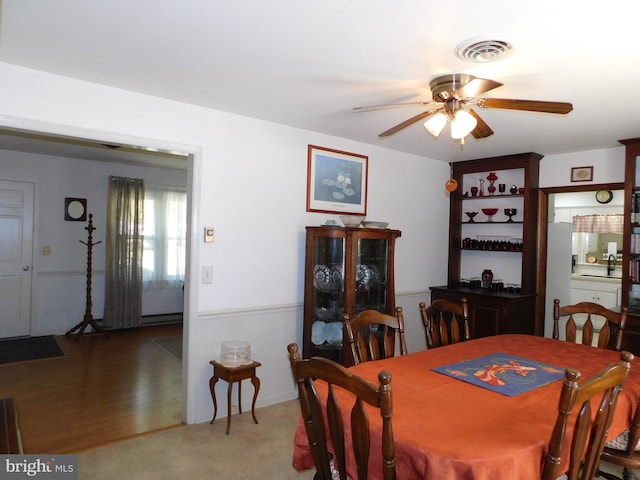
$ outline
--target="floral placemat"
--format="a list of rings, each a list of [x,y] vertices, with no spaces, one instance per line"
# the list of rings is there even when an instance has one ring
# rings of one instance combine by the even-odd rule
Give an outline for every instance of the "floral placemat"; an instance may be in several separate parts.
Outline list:
[[[556,381],[564,377],[565,369],[555,366],[505,353],[496,353],[451,364],[433,368],[435,371],[466,382],[509,396],[514,396],[519,394]]]

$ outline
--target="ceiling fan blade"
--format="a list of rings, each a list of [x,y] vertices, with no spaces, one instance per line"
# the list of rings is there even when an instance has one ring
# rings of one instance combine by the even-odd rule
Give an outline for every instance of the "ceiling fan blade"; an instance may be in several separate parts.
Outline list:
[[[472,136],[477,139],[484,138],[490,136],[494,134],[493,130],[489,127],[487,123],[472,109],[466,110],[477,120],[477,124],[475,128],[471,132]]]
[[[490,108],[505,109],[529,111],[559,114],[566,114],[572,111],[573,107],[571,103],[561,102],[509,99],[484,98],[478,100],[477,105],[484,108]]]
[[[503,83],[487,79],[477,78],[473,79],[461,87],[455,90],[454,95],[460,98],[473,98],[478,96],[503,85]]]
[[[386,104],[366,106],[355,107],[351,110],[355,113],[365,112],[386,109],[398,108],[413,107],[423,107],[437,104],[437,102],[430,101],[424,102],[420,101],[418,102],[410,102],[402,103]]]
[[[408,119],[378,135],[380,137],[385,137],[390,136],[411,125],[417,122],[442,110],[442,108],[438,108],[436,109],[428,110]]]

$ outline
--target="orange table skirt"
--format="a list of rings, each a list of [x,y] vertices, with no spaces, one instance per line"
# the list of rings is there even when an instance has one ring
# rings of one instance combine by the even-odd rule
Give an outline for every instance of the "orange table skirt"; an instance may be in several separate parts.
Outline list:
[[[527,335],[498,335],[384,360],[364,363],[350,369],[355,373],[376,385],[379,370],[387,370],[392,373],[393,416],[392,420],[396,451],[397,475],[399,479],[476,480],[530,480],[539,478],[543,460],[556,416],[562,380],[510,397],[434,372],[431,368],[498,352],[515,355],[564,368],[577,368],[584,379],[595,374],[607,365],[620,360],[617,352]],[[640,365],[632,364],[630,377],[619,399],[609,438],[613,438],[627,428],[640,395]],[[298,470],[314,468],[303,425],[301,421],[295,435],[293,465]],[[373,433],[369,474],[372,479],[381,478],[380,440]],[[369,416],[372,425],[380,425],[379,415],[373,410]],[[352,466],[350,476],[355,477]]]

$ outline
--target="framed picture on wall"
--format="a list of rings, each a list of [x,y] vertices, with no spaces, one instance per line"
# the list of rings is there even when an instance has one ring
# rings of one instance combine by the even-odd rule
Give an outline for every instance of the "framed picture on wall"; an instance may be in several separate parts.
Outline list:
[[[307,199],[307,211],[328,213],[366,215],[367,201],[368,157],[361,155],[312,145],[308,145]]]
[[[65,204],[64,217],[65,221],[86,221],[87,217],[86,208],[87,210],[87,200],[83,198],[76,198],[66,197],[65,200]]]
[[[593,166],[585,166],[581,167],[575,167],[571,168],[571,182],[593,181]]]

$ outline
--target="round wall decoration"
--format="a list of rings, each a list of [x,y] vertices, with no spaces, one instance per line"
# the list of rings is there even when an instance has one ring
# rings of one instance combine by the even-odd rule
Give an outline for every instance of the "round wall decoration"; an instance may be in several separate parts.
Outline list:
[[[601,190],[596,192],[595,197],[598,203],[602,204],[606,204],[610,202],[613,198],[613,192],[610,190]]]
[[[64,217],[66,221],[86,221],[86,199],[80,198],[65,198],[65,208]]]

